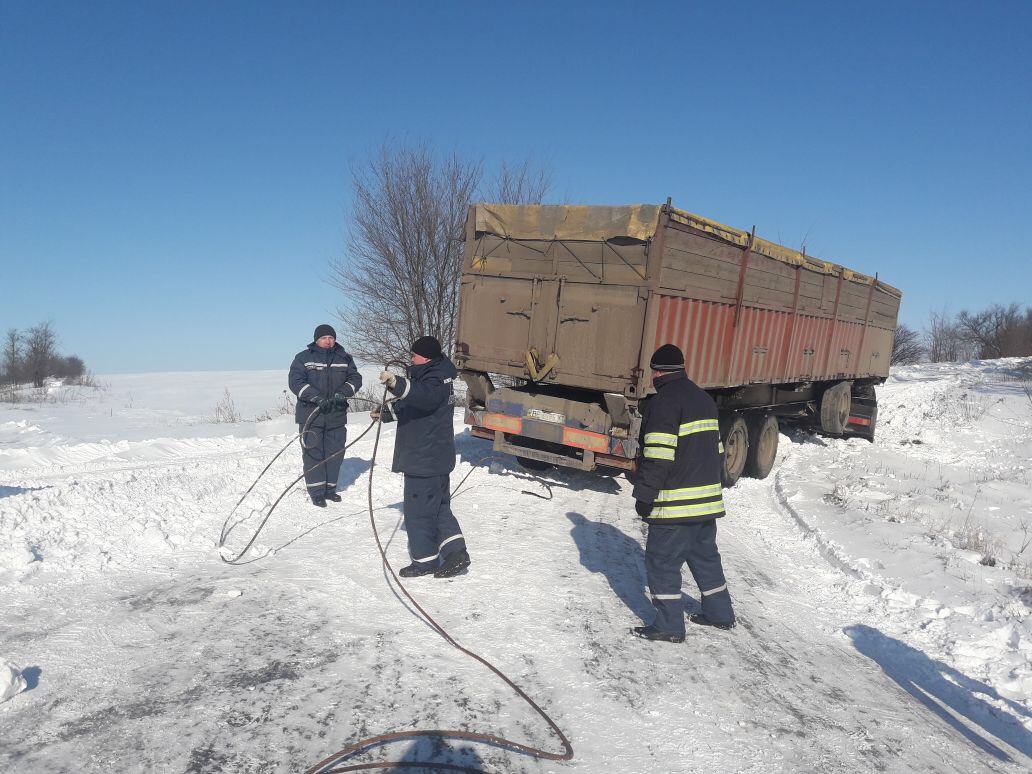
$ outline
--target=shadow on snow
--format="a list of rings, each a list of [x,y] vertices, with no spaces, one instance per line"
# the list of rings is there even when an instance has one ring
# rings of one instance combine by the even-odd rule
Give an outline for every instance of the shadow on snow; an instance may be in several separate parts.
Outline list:
[[[843,629],[858,651],[877,663],[886,674],[923,705],[980,749],[1003,761],[1013,760],[1010,755],[986,736],[991,735],[1007,743],[1027,756],[1032,757],[1032,733],[1026,730],[1016,718],[1002,713],[981,697],[1004,703],[1015,714],[1025,717],[1032,717],[1021,705],[1002,697],[992,688],[901,642],[865,625],[855,625]],[[966,718],[971,725],[963,723],[956,715]]]
[[[28,487],[8,486],[0,485],[0,499],[19,495],[31,492],[38,491],[49,488],[51,487]]]
[[[655,615],[655,610],[645,592],[645,579],[644,575],[645,559],[644,549],[637,540],[625,534],[613,525],[591,521],[582,514],[570,511],[565,514],[573,525],[570,533],[579,551],[581,565],[591,572],[603,574],[615,594],[629,609],[645,621],[651,621]]]

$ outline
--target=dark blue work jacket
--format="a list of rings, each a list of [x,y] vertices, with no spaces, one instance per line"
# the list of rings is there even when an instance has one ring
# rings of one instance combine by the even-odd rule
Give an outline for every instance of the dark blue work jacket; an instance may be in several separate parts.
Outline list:
[[[721,480],[722,456],[720,450],[718,410],[712,398],[686,376],[684,370],[655,378],[656,394],[646,402],[641,426],[640,449],[633,491],[636,500],[653,503],[652,512],[644,520],[651,524],[682,524],[708,521],[724,515]]]
[[[420,477],[446,475],[455,468],[453,383],[458,371],[445,355],[421,365],[408,366],[408,378],[399,376],[390,392],[396,399],[389,404],[389,414],[385,412],[384,419],[389,421],[391,413],[398,423],[392,471]]]
[[[297,398],[295,421],[301,425],[305,424],[321,398],[332,398],[336,392],[348,398],[355,395],[361,386],[362,378],[356,367],[353,359],[338,342],[330,349],[321,348],[314,341],[304,350],[296,355],[290,367],[288,378],[288,384],[291,391]],[[335,427],[346,424],[347,413],[345,409],[325,415],[321,415],[312,421],[324,426]]]

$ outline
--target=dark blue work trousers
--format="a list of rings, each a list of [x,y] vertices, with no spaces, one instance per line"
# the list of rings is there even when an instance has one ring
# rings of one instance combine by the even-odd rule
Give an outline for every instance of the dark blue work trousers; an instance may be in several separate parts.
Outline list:
[[[657,615],[653,625],[664,632],[685,634],[684,606],[681,596],[681,567],[686,563],[701,593],[702,613],[714,623],[733,623],[735,619],[716,541],[716,520],[712,519],[701,523],[672,525],[649,524],[646,546],[646,575]]]
[[[408,537],[408,550],[413,562],[419,564],[426,563],[434,565],[456,552],[465,551],[466,547],[459,525],[450,508],[450,475],[421,477],[404,475],[404,522]]]
[[[328,492],[335,492],[343,455],[342,451],[346,445],[347,430],[346,425],[329,428],[313,423],[302,438],[303,461],[305,481],[309,496],[313,498],[323,496]]]

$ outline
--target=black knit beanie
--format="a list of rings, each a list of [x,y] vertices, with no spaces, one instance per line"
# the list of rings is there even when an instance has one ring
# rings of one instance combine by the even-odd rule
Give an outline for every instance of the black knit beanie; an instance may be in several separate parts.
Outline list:
[[[664,344],[656,350],[651,359],[650,366],[654,371],[678,371],[684,369],[685,363],[682,351],[676,346],[672,344]]]
[[[440,342],[434,336],[424,336],[415,340],[410,347],[410,351],[415,354],[430,359],[434,359],[442,355],[442,350]]]
[[[333,327],[327,324],[319,324],[315,330],[313,340],[315,341],[324,336],[331,336],[336,340],[336,333]]]

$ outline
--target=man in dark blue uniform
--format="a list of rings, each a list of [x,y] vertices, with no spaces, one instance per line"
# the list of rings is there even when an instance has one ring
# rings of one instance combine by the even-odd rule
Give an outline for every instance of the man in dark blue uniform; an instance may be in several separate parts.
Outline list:
[[[383,371],[379,377],[392,396],[381,417],[383,421],[398,421],[392,471],[404,473],[404,519],[412,563],[398,571],[402,577],[415,577],[431,574],[438,578],[452,577],[466,571],[470,559],[460,527],[450,508],[450,473],[455,467],[455,454],[452,395],[457,369],[443,353],[439,341],[430,335],[415,340],[411,347],[411,364],[405,377]]]
[[[681,566],[686,563],[701,593],[702,612],[688,617],[689,622],[730,630],[736,623],[716,541],[716,519],[725,514],[722,498],[718,411],[713,399],[686,376],[683,352],[669,343],[656,350],[650,362],[656,394],[645,403],[639,443],[641,448],[633,492],[636,512],[649,524],[646,552],[646,574],[657,616],[651,625],[631,629],[635,637],[676,643],[685,641],[685,622],[681,590]]]
[[[362,378],[356,367],[353,359],[336,340],[335,330],[329,325],[321,324],[315,330],[313,341],[306,349],[296,355],[289,370],[288,380],[289,388],[297,398],[295,418],[302,431],[312,414],[318,411],[301,438],[306,487],[313,504],[319,507],[326,507],[326,500],[341,502],[341,497],[335,491],[346,441],[347,399],[355,395],[361,386]]]

